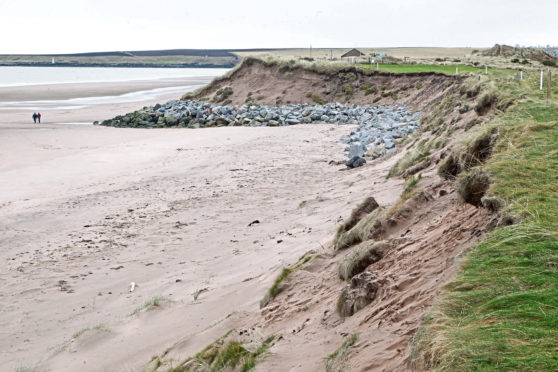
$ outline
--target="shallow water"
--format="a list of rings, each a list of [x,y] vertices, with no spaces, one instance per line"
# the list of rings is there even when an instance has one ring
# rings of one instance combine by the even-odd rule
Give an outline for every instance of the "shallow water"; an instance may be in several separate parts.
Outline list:
[[[0,66],[0,87],[54,84],[79,83],[110,82],[119,82],[149,80],[159,80],[164,81],[179,78],[210,76],[219,76],[228,71],[228,69],[206,68],[123,68],[101,67],[26,67],[12,66],[8,67]]]
[[[0,105],[0,110],[11,110],[32,109],[41,111],[52,110],[61,110],[59,109],[70,110],[80,109],[87,106],[105,104],[132,102],[141,102],[150,100],[168,94],[176,93],[178,97],[185,92],[192,90],[196,86],[186,85],[173,87],[159,88],[148,90],[144,90],[118,95],[85,97],[56,100],[13,101],[2,102]]]

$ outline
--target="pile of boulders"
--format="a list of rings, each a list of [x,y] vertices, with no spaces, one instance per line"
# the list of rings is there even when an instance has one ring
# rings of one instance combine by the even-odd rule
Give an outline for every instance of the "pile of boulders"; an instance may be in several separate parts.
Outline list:
[[[356,124],[369,121],[375,114],[378,106],[369,106],[347,105],[339,103],[331,103],[322,105],[295,104],[278,107],[263,105],[243,105],[239,106],[211,104],[201,101],[181,101],[176,100],[148,107],[98,123],[105,126],[145,128],[180,127],[197,128],[227,126],[282,126],[309,123]]]
[[[419,127],[419,112],[412,112],[406,105],[382,106],[330,103],[322,105],[294,104],[278,107],[263,105],[244,105],[238,106],[213,104],[200,101],[185,101],[175,100],[149,107],[94,124],[117,127],[152,128],[177,127],[198,128],[228,126],[282,126],[317,123],[346,124],[358,124],[358,128],[348,136],[343,136],[340,140],[348,145],[345,149],[350,160],[349,167],[358,167],[365,163],[364,158],[373,159],[396,151],[395,142],[410,134]]]
[[[404,105],[398,105],[394,106],[359,106],[367,108],[360,118],[358,128],[348,136],[342,136],[340,140],[348,145],[345,149],[351,159],[362,157],[373,159],[394,152],[396,149],[395,143],[415,131],[420,126],[419,117],[421,112],[414,112]]]

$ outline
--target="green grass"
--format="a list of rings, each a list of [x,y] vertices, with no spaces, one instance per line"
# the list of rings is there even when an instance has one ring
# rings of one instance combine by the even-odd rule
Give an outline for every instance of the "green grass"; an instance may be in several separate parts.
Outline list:
[[[179,365],[169,370],[171,372],[185,372],[202,370],[211,372],[226,371],[233,371],[246,372],[252,370],[255,366],[258,360],[272,345],[276,335],[271,335],[264,340],[255,348],[243,344],[236,340],[231,340],[226,343],[224,341],[230,334],[232,330],[191,358],[188,358]],[[161,363],[156,363],[156,365],[161,365]]]
[[[419,176],[412,175],[410,176],[406,179],[402,195],[408,194],[415,188],[422,178],[421,174],[417,175]]]
[[[142,311],[143,310],[147,310],[154,307],[160,307],[162,303],[170,301],[170,299],[166,297],[162,296],[155,296],[150,299],[146,301],[131,312],[128,316],[132,316]]]
[[[528,97],[495,120],[500,132],[500,139],[490,160],[484,165],[495,181],[488,193],[508,201],[508,212],[523,218],[521,224],[495,230],[486,240],[474,248],[465,259],[460,274],[449,283],[415,337],[413,345],[413,358],[418,367],[440,371],[558,371],[558,105],[556,101],[545,102],[536,88],[532,78],[524,82],[497,82],[501,94]]]
[[[290,267],[283,268],[281,272],[272,285],[260,303],[261,308],[265,307],[268,303],[280,293],[281,289],[281,285],[289,276],[293,272],[299,269],[308,263],[312,261],[317,258],[321,257],[321,255],[317,254],[313,251],[309,251],[299,258],[296,264]]]
[[[429,72],[433,72],[451,75],[455,75],[456,71],[456,66],[459,70],[459,73],[470,73],[468,72],[476,73],[485,72],[484,68],[480,68],[464,65],[437,65],[415,64],[379,64],[379,71],[398,73],[410,73]],[[368,65],[365,64],[364,67],[374,70],[376,69],[376,64]]]
[[[88,327],[84,328],[77,332],[72,335],[72,338],[75,339],[79,338],[79,337],[88,332],[93,330],[104,331],[108,331],[108,329],[105,324],[101,323],[96,326],[92,327]]]

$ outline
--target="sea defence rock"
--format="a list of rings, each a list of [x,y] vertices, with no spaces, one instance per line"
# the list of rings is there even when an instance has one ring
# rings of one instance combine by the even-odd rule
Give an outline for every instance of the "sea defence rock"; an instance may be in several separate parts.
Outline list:
[[[196,128],[230,126],[268,126],[272,127],[293,125],[326,123],[340,125],[357,123],[358,127],[348,136],[343,136],[340,141],[347,144],[345,150],[349,158],[366,156],[373,159],[394,152],[396,148],[396,142],[414,132],[420,125],[419,120],[420,112],[414,112],[404,105],[384,106],[329,103],[323,105],[295,104],[277,107],[264,105],[244,105],[238,106],[213,104],[201,101],[187,101],[175,100],[162,104],[158,104],[133,112],[102,121],[99,125],[117,127],[150,128],[179,127]]]
[[[393,153],[396,149],[396,141],[397,141],[409,135],[419,128],[420,124],[419,120],[420,112],[414,112],[404,105],[397,105],[393,106],[367,106],[360,118],[357,129],[348,136],[343,136],[340,141],[347,144],[345,150],[350,158],[356,156],[374,159],[384,155]]]
[[[353,156],[346,162],[346,166],[349,168],[356,168],[361,166],[365,164],[366,162],[367,161],[363,158],[359,156]]]

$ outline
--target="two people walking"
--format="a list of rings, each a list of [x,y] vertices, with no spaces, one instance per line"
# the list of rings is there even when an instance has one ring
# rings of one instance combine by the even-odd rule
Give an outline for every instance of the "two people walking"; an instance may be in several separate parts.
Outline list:
[[[41,114],[40,112],[38,113],[34,113],[32,117],[33,117],[34,123],[37,123],[37,120],[40,125],[41,119]]]

